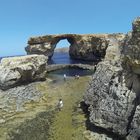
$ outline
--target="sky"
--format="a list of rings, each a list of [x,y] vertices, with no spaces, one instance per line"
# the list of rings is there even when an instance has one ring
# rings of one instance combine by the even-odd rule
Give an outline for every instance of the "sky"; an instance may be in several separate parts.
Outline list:
[[[132,27],[132,22],[136,17],[140,16],[140,0],[0,0],[0,56],[26,55],[24,48],[27,46],[27,42],[30,37],[51,34],[58,34],[71,33],[80,34],[109,33],[118,33],[116,32],[126,33],[130,31]],[[66,41],[61,41],[58,45],[58,47],[68,45]]]

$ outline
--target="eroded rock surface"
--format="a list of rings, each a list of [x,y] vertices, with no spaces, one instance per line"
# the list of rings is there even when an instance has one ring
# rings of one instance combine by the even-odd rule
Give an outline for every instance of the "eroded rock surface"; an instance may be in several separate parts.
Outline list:
[[[106,55],[104,60],[97,65],[96,71],[92,78],[84,98],[86,104],[89,105],[90,117],[90,122],[97,126],[105,129],[110,132],[115,132],[113,133],[120,135],[123,139],[127,138],[129,140],[137,140],[140,136],[140,120],[139,115],[140,93],[140,56],[139,58],[140,50],[140,18],[137,18],[133,23],[133,28],[132,32],[127,34],[123,42],[116,44],[116,49],[113,44],[112,47],[108,47],[106,51]]]
[[[139,75],[140,73],[140,54],[139,56],[140,52],[140,18],[136,18],[138,19],[134,20],[133,25],[133,31],[127,34],[126,38],[123,45],[124,46],[122,52],[124,55],[124,63],[126,68],[129,69],[130,69],[135,73]]]
[[[24,106],[24,104],[32,101],[38,101],[42,95],[41,91],[40,93],[39,91],[36,87],[36,85],[39,83],[35,82],[37,83],[31,83],[27,85],[23,85],[9,89],[5,91],[1,90],[0,91],[0,107],[1,111],[3,111],[7,112],[12,113],[16,111],[17,112],[21,111],[25,111]],[[4,117],[5,116],[0,116],[0,119],[3,119]],[[2,115],[2,112],[1,113]]]
[[[94,61],[98,61],[105,57],[106,51],[106,49],[110,46],[110,42],[115,43],[117,42],[118,43],[124,38],[124,34],[119,33],[117,34],[82,34],[84,35],[76,34],[67,34],[53,35],[49,35],[31,38],[30,38],[28,42],[28,46],[24,49],[27,51],[27,54],[43,54],[51,58],[54,52],[54,50],[57,44],[60,40],[67,39],[70,44],[69,51],[71,58],[78,59]],[[110,41],[112,40],[116,40],[116,42]]]
[[[29,56],[11,57],[7,58],[3,58],[1,61],[0,68],[0,88],[3,89],[8,89],[8,88],[16,86],[21,84],[38,80],[44,79],[46,75],[46,71],[47,57],[46,57],[42,55],[27,55]]]
[[[136,140],[140,138],[140,117],[139,119],[140,115],[140,106],[139,104],[136,108],[133,118],[132,122],[131,123],[131,127],[129,131],[130,132],[128,136],[127,137],[128,140],[132,140],[132,139]]]

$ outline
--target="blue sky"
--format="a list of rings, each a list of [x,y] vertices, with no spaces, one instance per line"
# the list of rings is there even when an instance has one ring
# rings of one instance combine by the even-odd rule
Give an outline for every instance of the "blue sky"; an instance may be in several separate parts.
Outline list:
[[[131,24],[134,19],[138,16],[140,16],[140,0],[0,0],[0,56],[18,55],[27,54],[24,50],[25,46],[27,46],[27,41],[29,37],[34,36],[51,34],[74,33],[80,34],[95,33],[110,33],[121,32],[126,33],[131,30]],[[64,41],[60,41],[62,42],[58,45],[64,45],[68,44]]]

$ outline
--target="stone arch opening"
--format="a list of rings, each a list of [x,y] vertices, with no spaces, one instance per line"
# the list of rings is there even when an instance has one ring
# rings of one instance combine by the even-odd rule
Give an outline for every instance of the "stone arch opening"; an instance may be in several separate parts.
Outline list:
[[[62,40],[67,40],[69,42],[70,46],[69,47],[73,45],[75,42],[74,38],[72,37],[71,37],[67,36],[69,37],[63,36],[59,37],[55,37],[53,41],[52,40],[51,44],[54,48],[55,50],[57,43],[58,45],[58,41],[59,42]]]
[[[70,44],[67,39],[61,39],[58,43],[57,41],[56,48],[56,49],[67,48],[69,48]]]
[[[69,64],[70,62],[70,54],[69,56],[70,48],[74,45],[75,41],[74,38],[67,36],[69,37],[63,36],[59,37],[55,37],[53,41],[52,39],[51,45],[53,49],[53,53],[51,57],[50,56],[51,60],[50,58],[50,63],[64,63]],[[65,62],[57,62],[60,60],[62,59],[60,58],[64,58],[64,57],[66,58],[62,60]],[[63,46],[60,46],[61,45]]]

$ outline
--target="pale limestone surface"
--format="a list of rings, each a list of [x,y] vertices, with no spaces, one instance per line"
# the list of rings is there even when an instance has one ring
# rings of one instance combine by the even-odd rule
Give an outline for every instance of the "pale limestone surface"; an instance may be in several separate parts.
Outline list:
[[[38,80],[45,79],[46,75],[46,69],[47,61],[47,57],[43,55],[28,55],[26,56],[12,57],[4,58],[1,60],[0,67],[0,87],[1,89],[5,89],[16,86],[22,84]]]

